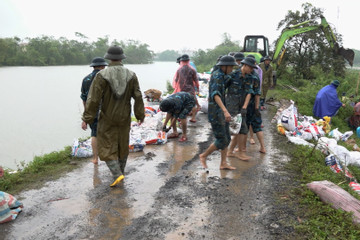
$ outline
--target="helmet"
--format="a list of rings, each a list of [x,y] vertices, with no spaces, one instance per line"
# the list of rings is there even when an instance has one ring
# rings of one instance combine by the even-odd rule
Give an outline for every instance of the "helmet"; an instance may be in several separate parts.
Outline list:
[[[220,66],[237,66],[239,65],[235,62],[235,58],[233,56],[228,55],[221,57],[221,58],[217,64],[215,65]]]
[[[249,66],[253,68],[257,68],[255,58],[247,56],[244,60],[241,61],[241,63]]]
[[[243,60],[245,57],[243,53],[241,52],[237,52],[237,54],[236,52],[234,56],[235,60]]]
[[[340,83],[338,80],[335,80],[331,82],[331,84],[337,87],[341,84]]]
[[[180,61],[189,61],[190,60],[189,55],[185,54],[180,57]]]
[[[107,52],[104,57],[105,59],[114,60],[121,60],[126,58],[126,57],[124,53],[122,48],[118,46],[115,45],[108,48]]]
[[[268,56],[268,55],[264,57],[264,62],[266,60],[270,60],[271,61],[272,60],[270,56]]]
[[[100,57],[95,57],[94,59],[93,57],[92,63],[91,61],[90,67],[103,66],[107,66],[108,64],[105,60],[104,58]]]

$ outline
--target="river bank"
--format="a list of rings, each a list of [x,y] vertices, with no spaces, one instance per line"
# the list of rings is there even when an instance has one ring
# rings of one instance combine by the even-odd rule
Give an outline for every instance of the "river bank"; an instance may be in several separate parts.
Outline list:
[[[294,230],[287,220],[295,218],[292,211],[283,205],[277,204],[278,194],[284,192],[290,182],[290,177],[285,173],[278,172],[279,166],[288,161],[286,154],[279,159],[279,141],[281,137],[272,133],[275,127],[265,123],[267,141],[269,152],[265,155],[258,152],[259,145],[249,145],[249,154],[254,158],[247,163],[229,157],[230,163],[238,168],[234,171],[218,170],[220,156],[217,151],[208,159],[209,173],[201,169],[198,156],[212,141],[209,125],[205,114],[198,114],[198,123],[189,125],[189,143],[179,143],[175,138],[164,145],[146,146],[143,152],[130,154],[127,167],[125,181],[119,187],[113,188],[107,187],[112,179],[105,164],[100,162],[99,166],[94,166],[89,160],[77,162],[78,168],[63,175],[57,180],[45,181],[44,186],[39,189],[23,191],[16,196],[24,203],[24,210],[15,221],[0,227],[6,239],[46,239],[54,237],[61,239],[143,239],[227,239],[231,238],[256,239],[282,239],[293,234]]]
[[[353,224],[350,214],[336,210],[320,201],[316,195],[306,188],[306,184],[312,181],[324,179],[346,185],[341,175],[334,174],[324,163],[324,155],[319,151],[312,152],[311,148],[295,145],[287,142],[286,138],[276,132],[276,126],[269,122],[277,110],[270,106],[263,114],[265,140],[268,152],[264,154],[259,153],[259,144],[248,145],[249,154],[254,158],[247,162],[228,157],[229,162],[237,168],[235,171],[218,170],[220,155],[219,151],[210,156],[208,163],[210,169],[208,173],[201,169],[198,156],[213,140],[205,114],[198,114],[198,123],[189,125],[189,142],[179,143],[176,138],[163,145],[147,145],[143,152],[131,153],[128,162],[125,181],[117,188],[109,188],[112,179],[106,166],[102,161],[98,166],[94,166],[89,159],[83,160],[68,159],[68,164],[76,167],[72,170],[59,168],[57,179],[52,176],[45,177],[46,169],[42,180],[15,195],[23,202],[25,208],[16,220],[7,224],[0,225],[0,231],[4,233],[4,239],[47,239],[55,237],[59,239],[195,239],[329,239],[357,239],[360,235],[359,227]],[[351,168],[352,173],[359,179],[360,172],[357,168]]]

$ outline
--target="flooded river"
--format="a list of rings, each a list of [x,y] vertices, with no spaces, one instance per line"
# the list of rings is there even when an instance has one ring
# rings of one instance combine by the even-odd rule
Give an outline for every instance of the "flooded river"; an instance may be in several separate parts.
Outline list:
[[[1,84],[0,93],[0,165],[14,169],[22,162],[27,163],[37,156],[52,152],[61,150],[66,146],[72,145],[74,138],[90,136],[90,130],[84,131],[80,128],[83,106],[80,96],[80,91],[82,79],[93,70],[87,66],[56,66],[54,67],[0,67],[0,80]],[[157,62],[153,64],[141,65],[127,65],[128,68],[136,73],[139,79],[141,91],[153,88],[166,91],[166,81],[171,80],[178,66],[175,62]]]

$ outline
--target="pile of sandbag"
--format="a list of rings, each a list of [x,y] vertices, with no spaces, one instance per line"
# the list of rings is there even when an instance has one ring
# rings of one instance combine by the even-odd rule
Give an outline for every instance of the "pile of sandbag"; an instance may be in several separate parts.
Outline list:
[[[323,152],[327,156],[326,159],[336,159],[336,161],[331,161],[335,164],[329,165],[333,169],[341,169],[336,172],[346,168],[349,165],[353,165],[360,166],[360,155],[359,148],[356,144],[352,144],[355,151],[349,151],[344,147],[336,143],[339,141],[348,141],[354,132],[350,131],[342,133],[337,129],[338,128],[331,130],[329,117],[324,117],[324,120],[320,119],[320,120],[315,119],[311,116],[298,116],[298,113],[293,101],[289,101],[291,102],[290,106],[277,113],[272,122],[277,121],[277,128],[279,133],[285,135],[290,142],[313,147],[313,143],[307,141],[312,140],[318,141],[317,142],[316,148]],[[335,163],[340,163],[337,167]],[[324,160],[328,163],[330,161]],[[325,137],[327,133],[327,137]]]
[[[131,126],[129,142],[129,152],[135,152],[142,151],[146,145],[153,144],[165,144],[167,141],[167,137],[166,133],[162,131],[162,127],[163,113],[158,109],[160,105],[154,105],[150,107],[149,106],[145,107],[145,117],[144,122],[141,124],[132,121]]]
[[[160,90],[154,89],[149,89],[145,91],[144,92],[145,97],[148,102],[159,102],[161,101],[161,97],[162,93]]]

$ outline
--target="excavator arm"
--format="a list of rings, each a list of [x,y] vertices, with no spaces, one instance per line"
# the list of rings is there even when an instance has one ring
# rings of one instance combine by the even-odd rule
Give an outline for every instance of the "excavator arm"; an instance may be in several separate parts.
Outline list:
[[[278,65],[280,65],[283,56],[286,48],[280,56],[280,53],[286,40],[296,35],[307,32],[320,29],[324,32],[326,38],[330,46],[337,54],[342,56],[348,61],[351,66],[353,65],[354,55],[354,51],[350,49],[344,49],[343,47],[339,47],[338,42],[337,44],[336,38],[330,26],[326,20],[325,17],[321,16],[321,23],[317,25],[304,26],[312,21],[306,21],[290,27],[284,29],[276,43],[275,49],[273,57],[274,62]]]

